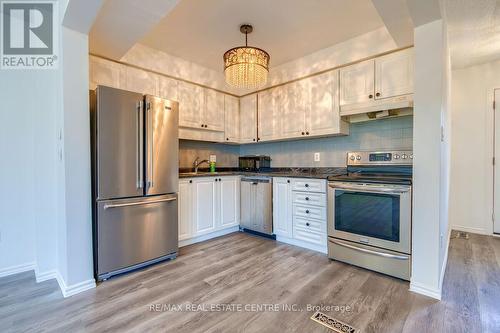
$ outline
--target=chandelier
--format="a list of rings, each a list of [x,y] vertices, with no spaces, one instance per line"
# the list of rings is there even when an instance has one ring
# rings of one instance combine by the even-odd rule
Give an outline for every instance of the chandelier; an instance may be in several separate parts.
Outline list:
[[[255,47],[249,47],[247,38],[249,33],[253,32],[253,26],[246,24],[240,26],[240,31],[245,34],[245,46],[235,47],[225,52],[223,57],[224,61],[224,69],[226,81],[229,85],[239,88],[245,88],[254,89],[262,86],[266,83],[269,70],[269,65],[270,55],[265,51]]]

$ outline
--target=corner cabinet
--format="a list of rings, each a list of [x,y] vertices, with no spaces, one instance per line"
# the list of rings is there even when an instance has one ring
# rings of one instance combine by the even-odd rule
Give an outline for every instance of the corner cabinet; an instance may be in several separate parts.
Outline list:
[[[239,143],[240,139],[240,102],[238,98],[232,96],[226,95],[224,100],[225,120],[225,143]]]
[[[179,184],[179,245],[182,246],[205,240],[214,237],[238,230],[240,218],[239,200],[240,194],[240,176],[224,176],[222,177],[203,177],[188,179],[180,179]]]
[[[257,142],[257,94],[253,94],[240,98],[240,138],[239,142],[243,144],[246,143],[253,143]]]

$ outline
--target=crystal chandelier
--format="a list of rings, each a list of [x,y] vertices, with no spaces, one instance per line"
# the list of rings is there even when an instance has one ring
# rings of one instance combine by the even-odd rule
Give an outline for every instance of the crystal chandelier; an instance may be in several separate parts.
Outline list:
[[[265,51],[255,47],[248,47],[247,35],[253,31],[253,26],[245,24],[240,27],[240,31],[245,34],[245,46],[237,47],[231,49],[225,52],[223,57],[224,61],[224,68],[226,81],[228,84],[238,88],[245,88],[254,89],[262,86],[266,83],[269,70],[269,65],[270,55]]]

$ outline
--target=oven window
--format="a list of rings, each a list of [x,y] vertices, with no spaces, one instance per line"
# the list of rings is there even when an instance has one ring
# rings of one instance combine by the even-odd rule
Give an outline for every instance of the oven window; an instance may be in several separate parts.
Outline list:
[[[400,196],[396,195],[336,190],[335,201],[335,229],[341,231],[395,242],[399,242],[400,236]]]

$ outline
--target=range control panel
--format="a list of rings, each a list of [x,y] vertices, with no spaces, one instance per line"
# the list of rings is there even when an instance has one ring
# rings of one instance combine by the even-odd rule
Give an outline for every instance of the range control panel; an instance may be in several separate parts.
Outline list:
[[[347,155],[347,164],[350,165],[412,165],[413,157],[413,151],[400,150],[402,151],[388,151],[366,152],[368,151],[360,152],[349,152]]]

